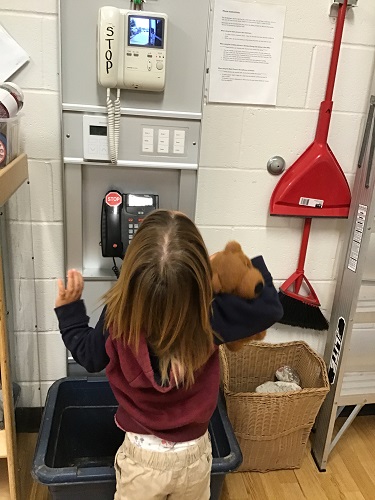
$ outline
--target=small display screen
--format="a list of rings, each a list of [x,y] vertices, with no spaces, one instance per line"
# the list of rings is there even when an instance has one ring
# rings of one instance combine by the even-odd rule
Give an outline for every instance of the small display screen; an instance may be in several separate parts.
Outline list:
[[[90,125],[90,135],[101,136],[107,136],[107,127],[105,126],[96,126]]]
[[[129,206],[138,207],[153,206],[153,198],[148,196],[138,195],[129,194],[127,198],[127,205]]]
[[[164,37],[164,19],[162,18],[139,16],[135,16],[129,15],[128,38],[128,46],[134,46],[163,48],[164,44],[163,35]]]

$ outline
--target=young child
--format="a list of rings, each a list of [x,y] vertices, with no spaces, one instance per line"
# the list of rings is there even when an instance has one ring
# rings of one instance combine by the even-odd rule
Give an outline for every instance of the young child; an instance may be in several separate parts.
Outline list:
[[[88,327],[89,320],[81,296],[83,288],[83,276],[75,270],[69,270],[66,288],[60,279],[56,310],[63,341],[77,362],[92,373],[106,368],[106,374],[119,406],[115,417],[117,425],[126,432],[125,439],[115,457],[116,487],[115,500],[144,500],[159,499],[180,500],[205,500],[210,498],[210,477],[212,457],[208,425],[217,403],[220,379],[218,345],[222,343],[237,340],[265,330],[282,317],[283,311],[269,273],[261,256],[253,259],[253,263],[261,272],[266,283],[260,297],[251,301],[227,294],[219,294],[214,297],[212,292],[210,260],[202,237],[193,222],[182,213],[158,209],[147,216],[134,237],[126,252],[119,279],[104,298],[105,307],[95,328]]]

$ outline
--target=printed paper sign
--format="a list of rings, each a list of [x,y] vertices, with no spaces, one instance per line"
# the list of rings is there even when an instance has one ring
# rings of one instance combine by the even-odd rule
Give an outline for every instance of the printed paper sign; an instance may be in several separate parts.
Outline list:
[[[246,3],[236,0],[215,0],[211,54],[209,74],[209,101],[214,102],[276,105],[276,99],[286,7],[277,5],[253,3]]]

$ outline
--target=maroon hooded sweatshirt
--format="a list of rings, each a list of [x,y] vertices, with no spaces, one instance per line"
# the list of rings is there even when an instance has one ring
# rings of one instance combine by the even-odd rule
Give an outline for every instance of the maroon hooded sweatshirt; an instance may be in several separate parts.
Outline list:
[[[114,394],[119,404],[116,416],[117,423],[124,431],[145,434],[152,434],[168,441],[177,442],[189,441],[200,437],[207,431],[209,422],[215,409],[217,403],[220,375],[218,352],[219,347],[215,346],[213,353],[206,363],[195,375],[195,383],[188,388],[181,386],[177,388],[172,376],[169,386],[159,386],[155,380],[153,369],[151,365],[149,352],[145,338],[141,337],[138,353],[131,347],[125,345],[120,341],[112,340],[110,334],[106,342],[106,350],[110,360],[106,368],[106,374]]]

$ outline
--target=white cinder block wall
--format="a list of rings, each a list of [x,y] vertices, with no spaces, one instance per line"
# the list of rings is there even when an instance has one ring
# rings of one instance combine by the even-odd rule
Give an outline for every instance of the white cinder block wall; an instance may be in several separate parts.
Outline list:
[[[336,19],[329,18],[331,1],[327,0],[302,1],[298,0],[268,0],[264,3],[287,5],[287,9],[276,107],[221,105],[208,104],[205,109],[203,126],[197,207],[197,221],[211,252],[223,247],[229,239],[238,239],[250,256],[263,255],[278,286],[296,270],[302,232],[303,220],[283,217],[270,217],[268,213],[270,196],[280,177],[269,175],[266,168],[267,160],[275,155],[283,156],[288,168],[314,139],[319,106],[324,96]],[[371,0],[360,0],[357,8],[351,10],[347,16],[334,95],[334,103],[329,142],[351,185],[354,179],[359,137],[364,115],[367,111],[370,87],[374,71],[375,19],[375,3]],[[305,270],[317,293],[325,313],[330,315],[345,221],[315,219],[312,225]],[[320,353],[324,352],[325,334],[279,325],[269,331],[267,339],[272,342],[304,339]]]
[[[330,0],[267,0],[267,3],[285,4],[287,8],[278,96],[276,107],[259,107],[209,104],[205,107],[204,116],[196,218],[211,252],[218,250],[230,239],[238,239],[250,255],[263,254],[278,285],[293,272],[297,261],[302,228],[302,221],[286,218],[269,218],[268,203],[277,179],[266,172],[267,159],[276,154],[283,156],[289,166],[313,139],[319,104],[323,98],[335,21],[328,17]],[[8,209],[13,299],[16,315],[15,354],[16,374],[22,388],[22,406],[39,406],[43,404],[48,387],[55,380],[65,375],[65,350],[59,337],[53,310],[57,278],[63,275],[62,170],[60,134],[58,75],[58,37],[57,0],[2,0],[0,8],[0,22],[31,56],[31,62],[13,78],[26,92],[23,122],[24,148],[29,157],[30,184],[25,185],[13,199]],[[352,182],[361,123],[366,110],[370,83],[374,70],[375,40],[375,5],[373,0],[360,0],[355,11],[349,14],[344,33],[344,42],[334,97],[334,111],[329,142],[351,183]],[[324,309],[329,313],[332,301],[337,262],[345,222],[333,220],[315,220],[313,224],[307,258],[306,272],[315,287]],[[269,332],[269,340],[276,341],[304,338],[321,353],[324,346],[325,336],[278,325]]]
[[[15,337],[13,344],[13,354],[15,358],[15,376],[21,387],[21,407],[41,406],[44,402],[48,388],[53,381],[66,375],[66,358],[52,307],[56,293],[56,278],[63,276],[62,170],[60,138],[58,55],[58,33],[57,0],[2,0],[0,7],[0,22],[5,28],[29,54],[31,61],[12,78],[24,90],[25,98],[22,121],[23,149],[29,156],[29,184],[25,184],[10,201],[7,211]]]

